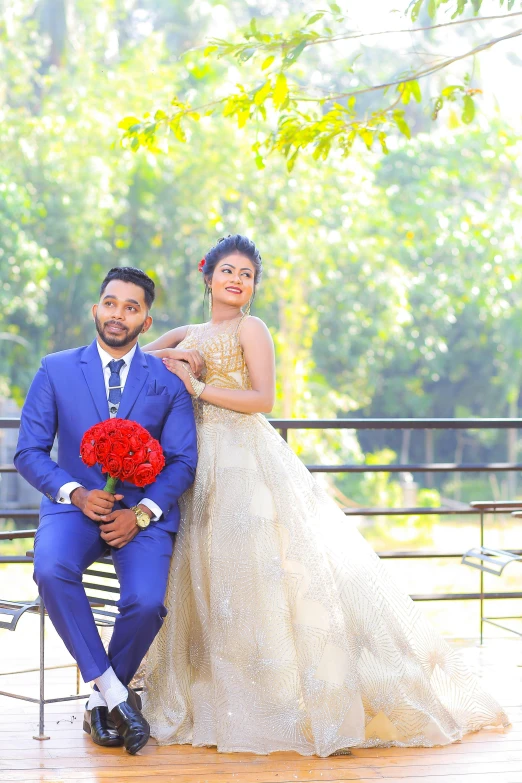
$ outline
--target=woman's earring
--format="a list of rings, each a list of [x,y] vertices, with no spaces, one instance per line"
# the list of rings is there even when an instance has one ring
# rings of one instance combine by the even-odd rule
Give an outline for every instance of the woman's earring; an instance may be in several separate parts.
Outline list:
[[[253,298],[251,298],[248,303],[246,309],[245,307],[244,314],[245,316],[249,316],[250,314],[252,299]]]
[[[213,303],[212,290],[209,286],[209,312],[210,318],[212,315]]]

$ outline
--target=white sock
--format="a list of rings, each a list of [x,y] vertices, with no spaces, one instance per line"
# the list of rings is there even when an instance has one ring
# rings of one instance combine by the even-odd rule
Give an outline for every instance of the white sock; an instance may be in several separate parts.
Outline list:
[[[102,675],[94,680],[100,691],[107,705],[109,712],[119,704],[127,700],[128,692],[126,688],[117,677],[112,667],[109,667]]]
[[[96,707],[105,707],[107,706],[106,702],[101,693],[97,690],[93,690],[91,694],[87,703],[87,709],[91,710]]]

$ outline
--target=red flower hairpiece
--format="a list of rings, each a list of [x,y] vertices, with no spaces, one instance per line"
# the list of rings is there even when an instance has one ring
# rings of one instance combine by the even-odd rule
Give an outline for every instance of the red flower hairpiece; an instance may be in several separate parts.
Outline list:
[[[206,262],[206,259],[204,258],[199,262],[198,267],[198,271],[201,272],[202,272],[203,269]]]

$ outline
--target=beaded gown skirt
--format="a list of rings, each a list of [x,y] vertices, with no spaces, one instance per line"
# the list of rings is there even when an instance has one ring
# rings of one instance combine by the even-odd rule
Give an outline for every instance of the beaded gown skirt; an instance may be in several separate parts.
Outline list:
[[[486,693],[455,651],[436,633],[410,598],[398,589],[373,550],[262,415],[239,414],[196,400],[199,459],[194,485],[182,498],[182,521],[175,547],[166,600],[168,615],[146,659],[144,713],[159,744],[188,743],[197,746],[215,746],[222,752],[245,751],[263,754],[290,749],[304,755],[327,756],[340,749],[352,747],[445,745],[485,726],[508,727],[508,718],[492,696]],[[197,347],[205,359],[209,384],[248,389],[248,375],[236,332],[228,328],[214,333],[202,324],[191,328],[181,347]]]

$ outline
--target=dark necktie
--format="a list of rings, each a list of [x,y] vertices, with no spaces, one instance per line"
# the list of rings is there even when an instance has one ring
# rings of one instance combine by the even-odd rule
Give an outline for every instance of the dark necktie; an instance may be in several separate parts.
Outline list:
[[[112,360],[108,365],[111,372],[109,380],[109,391],[108,400],[110,404],[110,413],[113,417],[117,412],[117,408],[121,400],[122,392],[120,374],[121,369],[125,364],[125,360],[122,359],[118,360]]]

